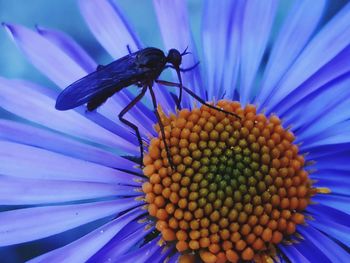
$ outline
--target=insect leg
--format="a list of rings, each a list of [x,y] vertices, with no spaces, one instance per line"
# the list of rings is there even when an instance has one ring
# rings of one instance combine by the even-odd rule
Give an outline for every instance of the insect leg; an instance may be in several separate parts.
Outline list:
[[[131,53],[132,55],[132,52],[129,44],[127,44],[127,49],[130,55]]]
[[[182,97],[183,89],[182,80],[179,68],[176,69],[176,70],[178,78],[180,83],[179,86],[180,90],[177,104],[177,107],[180,111],[181,109],[181,105]]]
[[[126,125],[132,128],[135,132],[139,143],[140,148],[141,164],[141,168],[143,165],[143,148],[142,139],[139,130],[137,126],[131,122],[127,120],[123,117],[132,107],[136,105],[137,102],[141,100],[141,99],[145,94],[147,90],[147,86],[144,86],[142,89],[141,93],[136,96],[119,114],[118,116],[120,121],[124,123]]]
[[[192,66],[188,68],[182,69],[184,68],[180,68],[180,70],[179,68],[180,72],[185,72],[190,71],[197,67],[200,63],[199,61]],[[168,65],[164,67],[164,69],[169,68],[176,69],[175,67],[171,65]]]
[[[206,102],[192,91],[186,87],[178,83],[175,83],[163,80],[155,80],[155,82],[163,85],[168,86],[176,87],[184,89],[187,93],[197,100],[202,104],[208,107],[233,116],[239,119],[241,119],[242,118],[238,115],[234,113],[226,111],[220,108],[214,106]]]
[[[162,136],[164,144],[166,150],[169,163],[173,171],[175,171],[175,167],[172,161],[172,159],[169,148],[166,141],[164,126],[162,122],[157,108],[157,104],[155,94],[151,86],[148,87],[152,98],[152,101],[155,113],[158,120]]]
[[[192,66],[188,68],[184,69],[180,68],[181,73],[182,72],[185,72],[190,71],[197,67],[200,63],[199,61]]]

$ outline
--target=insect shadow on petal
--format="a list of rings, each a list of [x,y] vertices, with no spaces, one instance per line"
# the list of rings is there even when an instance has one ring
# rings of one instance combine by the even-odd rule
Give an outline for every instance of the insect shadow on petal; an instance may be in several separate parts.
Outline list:
[[[174,166],[171,158],[170,151],[165,139],[165,131],[157,107],[156,97],[153,90],[153,86],[154,82],[167,86],[170,86],[179,88],[179,96],[177,102],[177,108],[180,109],[183,90],[193,97],[201,103],[209,107],[234,116],[240,118],[235,114],[224,110],[207,103],[192,91],[182,85],[181,72],[185,72],[191,70],[197,66],[199,62],[189,68],[185,69],[180,68],[182,61],[182,56],[188,54],[187,49],[181,53],[175,49],[170,49],[166,57],[162,50],[152,47],[148,47],[135,52],[127,55],[105,66],[98,66],[95,71],[71,84],[60,93],[56,101],[56,110],[68,110],[87,103],[87,110],[92,111],[99,107],[110,97],[121,90],[131,85],[136,85],[141,88],[141,92],[118,114],[119,120],[134,130],[140,147],[141,167],[143,166],[143,148],[142,139],[138,128],[135,124],[124,118],[124,115],[141,100],[148,90],[151,94],[154,111],[158,120],[161,133],[165,147],[170,166],[174,171]],[[179,83],[175,83],[157,79],[165,68],[171,68],[176,70]]]

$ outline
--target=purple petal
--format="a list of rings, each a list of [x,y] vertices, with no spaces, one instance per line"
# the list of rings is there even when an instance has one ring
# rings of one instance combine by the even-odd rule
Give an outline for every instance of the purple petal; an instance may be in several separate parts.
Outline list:
[[[158,237],[149,242],[140,248],[123,256],[119,257],[119,262],[127,263],[142,262],[148,262],[148,260],[152,255],[158,251],[160,247],[157,243],[159,242],[160,238],[161,237]],[[159,257],[161,257],[160,253],[159,252]]]
[[[60,233],[93,221],[125,211],[141,204],[141,202],[133,200],[135,198],[129,198],[127,199],[120,199],[115,201],[99,202],[75,205],[51,206],[30,208],[8,211],[0,213],[0,246],[22,243],[46,237]],[[76,254],[80,255],[82,251]]]
[[[350,215],[350,208],[349,204],[350,200],[350,196],[348,195],[343,196],[339,195],[332,194],[328,194],[326,195],[317,195],[313,197],[313,201],[329,206],[341,211]]]
[[[175,249],[175,245],[173,245],[171,246],[159,247],[157,251],[151,256],[148,258],[146,262],[151,263],[161,263],[168,262],[169,256],[176,248]]]
[[[347,151],[341,152],[341,151],[336,154],[333,154],[325,153],[321,156],[316,158],[312,157],[314,156],[313,152],[311,152],[310,157],[311,160],[317,160],[317,163],[312,167],[318,170],[329,169],[341,170],[346,171],[350,171],[350,162],[348,161],[350,157],[350,153],[349,150],[345,150]],[[339,146],[335,146],[338,147],[339,149]],[[317,152],[316,155],[317,157]]]
[[[116,219],[102,226],[94,231],[75,241],[61,248],[57,249],[33,259],[34,260],[28,261],[32,263],[37,262],[50,262],[54,263],[65,262],[70,263],[81,262],[85,262],[97,252],[106,244],[121,230],[130,222],[144,212],[140,209],[135,209]]]
[[[118,262],[119,258],[127,252],[133,248],[135,248],[135,245],[142,241],[147,234],[154,230],[154,227],[149,227],[145,229],[146,225],[142,225],[137,222],[138,228],[132,231],[128,231],[128,235],[123,238],[119,237],[120,233],[116,236],[102,249],[91,258],[89,262]],[[124,228],[124,229],[128,229],[129,225]]]
[[[4,26],[17,45],[26,55],[33,65],[37,67],[41,72],[47,76],[60,87],[63,88],[67,86],[76,80],[84,76],[87,72],[67,54],[54,44],[36,32],[30,30],[22,26],[6,24]]]
[[[325,0],[318,1],[316,5],[314,0],[308,0],[304,1],[297,1],[287,17],[273,46],[269,60],[265,70],[263,80],[261,86],[260,93],[255,101],[263,108],[263,103],[266,99],[277,86],[278,81],[279,81],[307,43],[318,25],[323,13],[326,2]]]
[[[350,237],[348,234],[350,231],[350,218],[349,214],[347,214],[331,207],[321,204],[312,205],[308,206],[307,211],[311,213],[311,214],[315,220],[309,220],[308,223],[313,226],[330,236],[338,240],[348,246],[350,246]]]
[[[339,224],[333,222],[332,220],[326,221],[318,219],[314,221],[310,221],[310,225],[314,226],[316,228],[325,233],[349,247],[350,245],[350,238],[349,234],[350,228],[343,225],[339,225]]]
[[[57,111],[54,106],[56,102],[52,99],[37,91],[35,87],[29,83],[18,82],[0,78],[0,87],[2,91],[0,95],[0,103],[3,108],[23,118],[61,132],[97,143],[104,144],[109,147],[113,146],[128,152],[134,153],[138,152],[137,146],[104,129],[93,122],[80,116],[80,114],[75,111],[67,111],[65,112]]]
[[[307,152],[309,153],[308,158],[310,160],[322,158],[326,157],[327,158],[330,156],[341,156],[350,152],[350,143],[341,143],[343,144],[338,144],[331,145],[333,144],[327,145],[323,145],[309,148],[302,145],[301,146],[300,148],[302,152]],[[331,168],[334,169],[335,167]]]
[[[0,183],[0,205],[18,205],[39,204],[43,204],[65,202],[115,196],[140,196],[142,193],[136,191],[136,188],[132,186],[124,186],[113,184],[90,182],[63,181],[59,180],[43,180],[23,179],[1,176]]]
[[[234,6],[230,11],[230,25],[226,37],[228,40],[226,46],[226,52],[224,52],[224,61],[225,68],[223,71],[224,76],[223,82],[225,97],[230,99],[234,99],[238,100],[235,92],[238,85],[238,80],[240,65],[240,61],[241,37],[242,24],[243,20],[242,18],[244,11],[245,5],[244,1],[234,1]]]
[[[310,261],[313,262],[332,263],[327,257],[323,250],[322,250],[314,244],[309,240],[307,239],[303,239],[305,240],[302,240],[298,243],[292,245],[300,252],[300,253]]]
[[[308,259],[304,257],[303,253],[302,253],[296,249],[293,245],[279,245],[278,247],[287,257],[291,262],[301,262],[305,263],[312,262],[308,260]]]
[[[239,54],[240,34],[242,18],[241,15],[244,9],[244,5],[242,1],[206,1],[203,17],[202,38],[207,76],[207,88],[208,98],[215,98],[220,99],[224,93],[225,93],[228,98],[233,98],[239,67]]]
[[[307,141],[307,139],[319,135],[324,131],[332,127],[337,124],[347,120],[350,116],[350,110],[349,106],[350,98],[350,92],[349,88],[350,82],[350,73],[348,75],[338,81],[327,86],[314,95],[313,99],[306,99],[300,103],[299,107],[302,107],[304,112],[303,115],[293,121],[293,129],[297,130],[298,136],[298,140]],[[290,123],[290,120],[286,119],[286,124]]]
[[[322,132],[317,135],[307,139],[307,144],[303,145],[303,149],[308,149],[313,148],[318,146],[329,145],[336,145],[345,144],[350,142],[350,121],[345,121],[334,125],[327,129],[322,131]]]
[[[168,262],[169,263],[177,263],[179,259],[180,255],[180,254],[178,251],[176,254],[171,257],[170,258]]]
[[[278,1],[270,0],[261,1],[259,0],[250,0],[252,1],[247,1],[243,17],[241,48],[241,73],[240,75],[241,79],[240,92],[241,102],[244,104],[250,102],[255,79],[268,42],[272,25],[276,12]]]
[[[299,233],[305,238],[309,240],[316,246],[325,253],[324,253],[331,262],[338,263],[346,262],[350,262],[350,257],[349,253],[345,251],[342,247],[337,244],[328,237],[320,232],[313,227],[311,226],[299,226],[298,229],[298,233]]]
[[[319,203],[317,204],[309,205],[307,208],[307,212],[311,214],[315,219],[316,220],[312,220],[308,221],[310,223],[315,221],[319,221],[326,222],[330,221],[338,225],[342,225],[347,227],[350,228],[350,215],[339,210],[335,208],[324,205],[324,204]]]
[[[187,12],[186,2],[182,1],[166,1],[154,0],[153,2],[161,32],[166,49],[176,48],[181,52],[187,48],[192,53],[183,57],[182,66],[184,69],[192,66],[199,61],[196,54],[196,49],[190,29]],[[202,86],[202,85],[199,67],[196,68],[188,72],[182,74],[183,82],[186,87],[190,88],[203,98],[206,98],[205,91]],[[184,107],[191,107],[193,99],[185,94],[183,101]],[[170,29],[176,29],[176,33],[175,31]]]
[[[287,116],[287,118],[289,114],[294,114],[294,111],[298,108],[300,101],[306,100],[308,97],[312,98],[313,94],[319,90],[323,87],[330,84],[334,80],[341,77],[350,71],[350,63],[348,58],[350,57],[350,46],[349,46],[343,50],[328,63],[325,65],[306,81],[298,88],[291,93],[280,103],[273,109],[279,116]],[[271,111],[272,109],[270,108],[267,110]]]
[[[275,91],[267,102],[270,108],[272,108],[278,104],[284,98],[290,93],[297,88],[341,52],[345,48],[350,44],[350,29],[349,25],[350,17],[350,4],[347,4],[338,14],[334,16],[330,22],[313,38],[295,62],[279,84],[279,88]]]
[[[332,193],[336,194],[347,195],[349,194],[350,185],[350,181],[348,179],[349,173],[350,172],[346,171],[331,169],[322,169],[310,175],[312,179],[318,181],[312,185],[315,187],[326,187],[330,189],[331,189]]]
[[[82,67],[85,71],[89,73],[96,70],[97,65],[95,61],[91,57],[82,47],[69,36],[62,32],[42,27],[37,26],[36,28],[39,34],[43,36],[43,37],[59,47],[62,50],[70,57]]]
[[[111,168],[66,156],[38,148],[5,141],[0,141],[0,174],[17,177],[31,179],[65,180],[72,181],[94,182],[107,183],[118,183],[130,185],[140,185],[136,181],[140,181],[140,177]]]
[[[79,1],[81,12],[87,24],[94,35],[101,44],[111,55],[115,59],[128,54],[128,45],[133,52],[141,48],[141,44],[134,34],[126,20],[122,15],[118,8],[109,1],[105,0],[94,0],[86,1]]]
[[[138,172],[141,171],[134,167],[135,163],[103,149],[77,141],[65,136],[57,134],[51,131],[21,123],[2,119],[0,122],[0,139],[11,141],[36,147],[59,153],[68,156],[95,163],[105,166]]]

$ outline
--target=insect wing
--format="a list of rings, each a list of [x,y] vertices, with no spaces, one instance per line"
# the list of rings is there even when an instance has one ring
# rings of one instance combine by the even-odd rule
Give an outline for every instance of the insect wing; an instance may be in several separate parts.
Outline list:
[[[88,102],[95,97],[99,96],[110,95],[129,85],[136,83],[145,73],[145,69],[141,68],[135,63],[137,52],[123,57],[105,66],[103,66],[96,71],[78,80],[69,86],[60,93],[56,101],[56,109],[61,110],[66,110],[74,108]]]

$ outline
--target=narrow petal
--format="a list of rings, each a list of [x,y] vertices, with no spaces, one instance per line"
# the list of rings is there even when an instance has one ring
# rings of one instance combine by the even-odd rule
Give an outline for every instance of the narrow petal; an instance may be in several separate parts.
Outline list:
[[[72,205],[56,206],[38,207],[14,210],[0,213],[0,246],[4,246],[31,241],[57,234],[82,225],[108,216],[115,215],[119,213],[132,208],[141,204],[142,203],[131,198],[126,199],[121,199],[114,201],[102,202],[98,202],[87,204]],[[80,255],[82,251],[79,253],[75,253]]]
[[[335,223],[331,220],[323,220],[318,218],[318,219],[314,221],[310,221],[310,225],[314,226],[316,228],[325,233],[349,247],[350,245],[350,237],[349,235],[350,227],[349,227]]]
[[[159,242],[160,238],[160,237],[154,239],[136,250],[125,255],[120,257],[118,261],[128,263],[141,262],[148,262],[148,260],[153,254],[157,252],[160,247],[157,243]]]
[[[300,233],[303,237],[307,239],[324,252],[326,253],[324,253],[330,261],[335,263],[350,262],[350,254],[337,244],[328,237],[317,230],[314,227],[310,226],[300,226],[298,229],[298,233]]]
[[[346,98],[346,97],[342,100],[337,98],[336,91],[334,91],[334,97],[327,97],[332,99],[332,103],[329,103],[330,107],[327,111],[327,107],[325,107],[324,111],[319,114],[316,114],[315,118],[310,125],[306,127],[302,127],[300,132],[297,132],[300,134],[299,139],[307,141],[306,140],[311,137],[319,134],[335,125],[344,121],[348,120],[350,116],[350,107],[349,109],[350,102],[350,98]],[[324,96],[318,100],[313,102],[319,101],[323,101],[327,98]],[[337,104],[332,104],[334,102],[340,102]],[[342,96],[347,96],[345,92]],[[313,103],[314,106],[317,105]],[[327,123],[324,122],[327,121]]]
[[[317,195],[313,197],[313,201],[321,203],[324,205],[326,205],[334,208],[350,215],[350,205],[349,207],[350,200],[350,196],[348,195],[344,196],[332,194],[329,194],[325,195]]]
[[[241,76],[240,92],[241,102],[244,104],[248,103],[251,99],[254,86],[254,82],[264,53],[267,46],[273,21],[274,19],[277,7],[278,1],[270,0],[264,1],[252,0],[246,2],[246,5],[243,18],[241,48]]]
[[[350,185],[350,181],[348,180],[349,172],[347,171],[336,170],[328,169],[327,170],[324,169],[320,170],[310,175],[312,179],[318,181],[313,185],[316,187],[325,187],[331,189],[332,193],[335,194],[348,195],[349,193]]]
[[[336,56],[328,63],[325,65],[312,76],[302,84],[300,86],[298,89],[294,90],[274,108],[268,108],[268,111],[275,110],[277,114],[282,117],[287,116],[294,111],[301,101],[305,100],[309,97],[312,98],[314,92],[331,83],[335,80],[350,72],[350,63],[349,59],[350,53],[350,44]]]
[[[332,126],[327,129],[323,130],[322,132],[317,135],[307,139],[307,143],[308,144],[304,145],[304,149],[308,149],[319,146],[326,145],[336,145],[345,144],[350,142],[350,122],[349,120],[347,121],[341,122]]]
[[[46,180],[38,179],[40,180],[14,178],[5,176],[0,176],[0,205],[18,205],[41,204],[68,202],[74,201],[116,196],[139,196],[142,194],[136,191],[136,188],[132,186],[124,186],[112,184],[89,182],[62,181],[60,180]]]
[[[26,55],[33,65],[37,67],[41,72],[47,76],[60,87],[63,88],[67,86],[76,80],[84,76],[87,72],[63,51],[58,47],[42,36],[38,33],[28,29],[22,26],[6,24],[4,26],[17,45]]]
[[[192,66],[198,62],[197,52],[190,29],[187,10],[185,1],[168,1],[154,0],[153,2],[164,44],[167,50],[174,48],[179,50],[181,52],[188,48],[188,51],[192,53],[184,56],[182,60],[182,68],[187,68]],[[203,98],[205,98],[205,91],[202,86],[199,67],[197,67],[192,70],[184,73],[182,73],[183,82],[186,87],[190,88]],[[184,94],[182,106],[189,107],[192,105],[192,98],[185,94]],[[169,29],[176,29],[176,33]]]
[[[131,221],[133,220],[141,214],[145,212],[140,209],[135,209],[116,219],[102,226],[94,231],[75,241],[61,248],[57,249],[33,259],[34,260],[28,261],[32,263],[37,262],[51,262],[53,263],[64,262],[68,263],[85,262],[91,257],[113,238],[117,233]]]
[[[350,44],[350,29],[349,25],[350,17],[350,4],[347,4],[338,14],[334,16],[330,22],[314,37],[303,51],[279,84],[279,88],[275,91],[267,102],[271,109],[290,93],[301,85],[305,81],[309,78],[341,52],[345,48]]]
[[[274,42],[269,60],[264,73],[262,82],[260,92],[255,102],[261,105],[265,100],[277,86],[278,81],[279,81],[307,43],[318,25],[322,16],[327,1],[325,0],[318,1],[316,5],[314,0],[308,0],[304,1],[296,1],[293,7],[286,18],[284,23],[277,38]]]
[[[238,81],[241,56],[240,58],[241,43],[241,39],[243,18],[242,18],[244,11],[245,5],[245,1],[230,1],[230,3],[234,2],[234,6],[230,10],[230,25],[226,37],[228,40],[226,46],[226,52],[224,52],[224,57],[225,61],[224,63],[225,67],[222,74],[224,74],[223,78],[224,93],[226,98],[231,99],[238,100],[237,93],[238,85]]]
[[[36,87],[35,87],[29,83],[19,82],[0,78],[0,90],[1,88],[0,101],[1,107],[23,118],[47,127],[67,134],[71,136],[75,136],[84,139],[97,143],[104,144],[109,147],[113,146],[128,152],[134,153],[138,152],[137,147],[129,142],[110,132],[104,129],[95,123],[87,119],[81,117],[80,114],[75,111],[69,111],[63,112],[55,110],[55,100],[37,91]]]
[[[343,144],[338,144],[322,145],[308,148],[307,145],[301,145],[300,149],[302,152],[306,152],[310,155],[310,160],[316,160],[318,159],[326,156],[340,154],[340,156],[344,153],[349,152],[350,150],[350,143],[341,143]],[[335,167],[331,168],[334,169]]]
[[[135,167],[135,163],[110,152],[104,149],[93,146],[50,131],[46,129],[43,129],[22,123],[8,120],[0,119],[0,139],[41,148],[68,156],[95,163],[105,166],[127,170],[135,172],[141,171]]]
[[[178,252],[170,258],[168,262],[169,263],[177,263],[179,259],[180,255],[180,253]]]
[[[136,181],[140,179],[140,177],[114,169],[86,161],[77,159],[38,148],[0,140],[0,163],[2,164],[0,167],[0,174],[16,177],[31,179],[65,180],[72,181],[94,182],[107,183],[119,183],[131,185],[140,185]]]
[[[350,171],[350,164],[348,161],[350,157],[350,153],[348,150],[340,154],[330,155],[325,155],[314,160],[317,160],[317,163],[312,167],[318,170],[328,169],[332,168],[333,169],[339,170]]]
[[[238,62],[240,57],[239,55],[242,14],[244,10],[244,1],[225,1],[206,1],[204,9],[202,31],[202,39],[207,77],[207,86],[206,90],[209,98],[215,98],[220,99],[224,95],[232,100],[237,80],[239,66]]]
[[[46,39],[58,46],[62,50],[70,57],[74,59],[85,71],[89,73],[96,70],[97,65],[95,61],[91,57],[80,45],[69,36],[62,32],[38,26],[36,28],[39,34],[43,36]]]
[[[293,245],[299,252],[301,254],[305,257],[308,261],[313,262],[332,263],[327,257],[323,250],[320,249],[322,248],[317,247],[316,244],[315,244],[308,239],[304,239],[300,241],[300,243],[293,244]]]
[[[108,262],[106,261],[114,262],[118,262],[119,258],[126,253],[135,247],[139,242],[143,241],[144,237],[152,231],[154,230],[154,227],[148,227],[146,230],[144,225],[136,230],[130,232],[127,236],[123,238],[119,238],[119,234],[113,238],[114,239],[110,242],[90,259],[89,262]],[[124,229],[128,228],[127,225]],[[139,223],[136,224],[140,225]]]
[[[301,262],[306,263],[310,262],[311,263],[313,261],[310,261],[306,258],[304,257],[302,253],[297,250],[293,245],[279,245],[279,248],[291,262]]]
[[[307,210],[310,212],[314,220],[309,220],[308,223],[321,231],[334,238],[338,240],[349,247],[350,245],[350,237],[348,234],[350,231],[350,218],[349,214],[347,214],[336,209],[319,203],[320,204],[312,205],[308,206]]]
[[[127,45],[133,52],[141,48],[141,44],[120,11],[117,6],[106,0],[94,0],[86,1],[79,1],[80,9],[85,21],[96,38],[109,53],[115,59],[128,54],[128,50]]]
[[[298,136],[298,140],[305,140],[321,134],[320,133],[336,124],[349,119],[350,113],[347,109],[349,104],[349,98],[350,92],[348,88],[350,81],[350,74],[347,74],[335,80],[314,92],[311,98],[308,97],[299,102],[298,108],[292,113],[286,116],[284,124],[293,126],[293,130],[297,132]],[[297,114],[300,113],[300,109],[304,112],[301,116],[297,117]]]
[[[170,246],[159,247],[157,251],[151,256],[148,258],[146,262],[149,263],[160,263],[169,262],[166,260],[168,260],[170,253],[176,249],[174,244],[173,246],[168,247]]]

